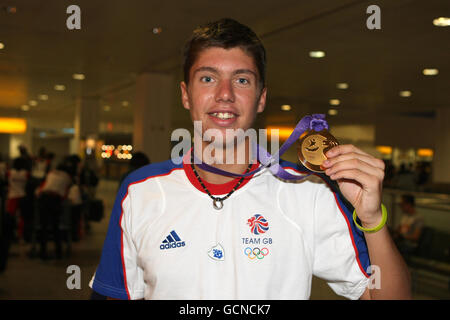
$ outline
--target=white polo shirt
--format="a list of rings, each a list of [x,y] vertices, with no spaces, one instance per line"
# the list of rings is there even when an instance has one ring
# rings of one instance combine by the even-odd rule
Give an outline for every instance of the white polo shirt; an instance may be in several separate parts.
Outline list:
[[[8,174],[8,192],[7,197],[8,199],[19,198],[24,197],[26,194],[26,185],[29,175],[29,174],[26,170],[22,169],[21,170],[11,169],[9,173]]]
[[[296,182],[287,182],[279,179],[266,170],[248,179],[225,201],[222,210],[213,209],[212,200],[201,187],[188,164],[175,165],[170,161],[151,164],[131,173],[125,180],[120,188],[113,209],[100,263],[90,284],[94,291],[113,298],[128,299],[306,299],[310,297],[312,275],[325,279],[336,293],[351,299],[358,299],[367,287],[369,275],[365,272],[370,264],[363,234],[354,226],[351,208],[326,176],[318,174]],[[213,195],[225,195],[235,186],[237,179],[223,185],[205,184]],[[292,173],[307,172],[305,168],[289,162],[281,161],[281,165]]]

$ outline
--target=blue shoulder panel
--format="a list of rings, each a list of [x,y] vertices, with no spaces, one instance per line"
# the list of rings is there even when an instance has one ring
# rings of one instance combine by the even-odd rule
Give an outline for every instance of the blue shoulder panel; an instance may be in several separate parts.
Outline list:
[[[131,299],[126,285],[126,275],[124,269],[122,254],[123,254],[121,220],[123,212],[122,207],[122,203],[127,195],[129,186],[135,183],[154,177],[162,175],[169,174],[173,169],[182,168],[182,164],[176,165],[170,160],[162,162],[150,164],[132,172],[126,177],[120,188],[116,197],[111,215],[107,233],[102,252],[101,259],[95,274],[95,278],[93,282],[93,290],[105,296],[120,299]]]

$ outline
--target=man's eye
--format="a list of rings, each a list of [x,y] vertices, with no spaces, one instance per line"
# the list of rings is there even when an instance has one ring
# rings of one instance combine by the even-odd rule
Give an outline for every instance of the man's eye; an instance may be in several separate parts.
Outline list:
[[[238,81],[239,84],[248,84],[249,82],[247,79],[243,78],[239,78]]]
[[[199,79],[203,82],[210,83],[208,82],[212,82],[212,78],[208,76],[204,76]]]

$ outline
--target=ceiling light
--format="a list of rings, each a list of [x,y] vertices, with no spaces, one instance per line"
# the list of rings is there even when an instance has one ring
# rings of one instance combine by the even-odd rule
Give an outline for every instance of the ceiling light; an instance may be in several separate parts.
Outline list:
[[[79,80],[83,80],[85,79],[85,75],[80,73],[74,73],[72,77],[74,78],[72,79]]]
[[[30,106],[37,106],[38,102],[35,100],[30,100],[29,103]]]
[[[325,56],[325,52],[323,51],[310,51],[309,54],[310,57],[315,58],[323,58]]]
[[[332,105],[336,106],[340,104],[340,100],[336,99],[330,99],[329,102],[330,105]]]
[[[4,49],[5,45],[1,42],[0,43],[0,49]]]
[[[329,109],[328,114],[331,116],[337,115],[338,114],[338,110],[334,109]]]
[[[122,101],[122,106],[125,107],[129,106],[129,102],[127,101]]]
[[[44,101],[48,100],[48,95],[44,94],[40,94],[39,96],[38,94],[38,99]]]
[[[406,90],[404,91],[400,91],[399,94],[401,97],[410,97],[412,93],[411,91]]]
[[[433,69],[429,68],[431,69],[423,69],[423,74],[429,76],[437,75],[439,73],[438,69]]]
[[[286,111],[290,111],[291,110],[291,106],[289,105],[282,105],[281,108],[281,110]]]
[[[434,18],[433,23],[436,27],[437,26],[441,27],[450,26],[450,18],[448,17],[440,17],[435,19]]]
[[[336,87],[339,89],[344,89],[342,90],[348,89],[349,86],[348,83],[337,83]]]
[[[67,88],[63,85],[58,85],[60,84],[56,85],[55,84],[54,89],[57,91],[63,91]]]
[[[23,111],[29,111],[29,109],[30,109],[28,105],[22,105],[21,108]]]

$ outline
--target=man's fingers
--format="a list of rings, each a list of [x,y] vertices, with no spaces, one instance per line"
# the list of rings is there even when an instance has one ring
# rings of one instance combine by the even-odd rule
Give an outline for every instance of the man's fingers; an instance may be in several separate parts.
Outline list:
[[[358,158],[349,158],[349,159],[336,162],[324,172],[330,176],[344,170],[350,170],[355,169],[360,171],[371,176],[375,176],[378,179],[383,180],[384,176],[384,170],[380,168],[374,166],[370,164],[365,161]]]
[[[385,165],[383,161],[379,159],[373,157],[369,155],[360,154],[360,153],[351,152],[349,153],[348,153],[336,156],[325,161],[323,165],[325,168],[329,168],[336,164],[340,162],[354,159],[358,159],[364,162],[373,167],[378,168],[384,171],[385,167]]]
[[[347,145],[339,145],[334,147],[328,151],[325,154],[328,158],[338,156],[338,155],[352,152],[357,153],[363,155],[370,156],[370,155],[359,149],[354,146],[354,145],[349,144]]]
[[[359,183],[363,186],[364,189],[369,190],[375,190],[378,186],[378,180],[372,178],[374,177],[358,169],[349,169],[347,170],[342,170],[331,175],[330,177],[332,180],[336,180],[343,179],[353,180]]]

